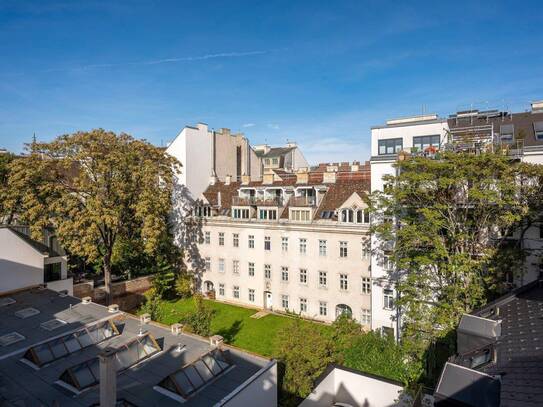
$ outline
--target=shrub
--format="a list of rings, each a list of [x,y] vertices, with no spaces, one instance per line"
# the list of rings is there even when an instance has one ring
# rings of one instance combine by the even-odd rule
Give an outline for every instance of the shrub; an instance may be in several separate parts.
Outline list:
[[[152,320],[157,321],[161,319],[163,315],[162,305],[162,301],[160,296],[159,296],[154,288],[152,288],[145,293],[145,301],[143,305],[140,309],[141,314],[146,313],[150,314]]]
[[[193,294],[193,282],[191,276],[185,273],[181,273],[178,277],[175,284],[175,290],[177,295],[181,298],[190,298]]]
[[[215,311],[208,306],[204,301],[201,295],[196,295],[194,298],[196,310],[188,313],[180,322],[184,324],[190,331],[198,335],[205,336],[211,336],[211,324],[213,316]]]

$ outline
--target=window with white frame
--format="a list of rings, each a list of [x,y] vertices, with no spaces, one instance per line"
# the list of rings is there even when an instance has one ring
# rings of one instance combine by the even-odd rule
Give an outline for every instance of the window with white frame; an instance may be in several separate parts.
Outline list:
[[[271,265],[269,264],[265,264],[264,267],[264,275],[266,279],[271,279]]]
[[[211,216],[211,207],[207,206],[199,206],[195,208],[194,213],[196,216],[201,217],[207,217]]]
[[[361,316],[360,323],[363,325],[371,325],[371,311],[368,309],[363,309],[365,308],[361,309]]]
[[[289,307],[289,296],[287,295],[281,295],[281,300],[282,308],[283,308],[287,310]]]
[[[440,145],[440,135],[430,135],[428,136],[417,136],[413,137],[413,147],[422,152],[428,148],[431,147],[435,147],[439,149]]]
[[[224,232],[219,232],[219,246],[224,246],[225,239],[225,235]]]
[[[225,260],[223,258],[219,258],[218,264],[219,272],[225,272]]]
[[[369,277],[362,277],[361,280],[361,290],[362,294],[371,294],[371,278]]]
[[[299,279],[300,283],[305,284],[307,283],[307,269],[302,269],[304,268],[300,269],[299,270]]]
[[[325,240],[319,240],[319,256],[326,256],[327,254],[327,241]]]
[[[253,262],[249,262],[248,265],[248,275],[252,277],[253,276],[255,275],[255,263]]]
[[[267,236],[264,239],[264,250],[269,251],[271,250],[271,237]]]
[[[219,286],[219,294],[220,296],[224,296],[225,294],[225,285],[222,283],[220,283]]]
[[[319,271],[319,286],[322,287],[326,287],[327,285],[327,272],[323,271]]]
[[[307,239],[303,238],[300,238],[299,241],[299,248],[300,254],[306,254],[307,252]]]
[[[250,215],[250,213],[249,209],[244,209],[234,208],[232,211],[232,217],[235,219],[249,219]]]
[[[256,246],[255,245],[254,235],[249,235],[248,238],[248,248],[252,249]]]
[[[327,314],[327,303],[323,301],[320,301],[319,304],[319,315],[324,316],[328,315]]]
[[[259,209],[259,219],[262,220],[276,220],[277,218],[277,210],[273,209]]]
[[[362,224],[369,224],[370,222],[370,218],[369,209],[361,209],[357,210],[357,215],[356,217],[357,223]]]
[[[393,290],[391,289],[384,289],[383,292],[383,308],[389,310],[393,309],[394,305],[394,299]]]
[[[287,252],[288,250],[288,237],[282,237],[281,240],[281,246],[282,252]]]
[[[233,297],[237,299],[241,298],[240,297],[240,293],[239,286],[233,286]]]
[[[387,271],[392,271],[394,268],[394,262],[392,258],[390,256],[384,255],[383,258],[383,269]]]
[[[239,235],[238,233],[234,233],[233,236],[233,247],[239,247]]]
[[[290,212],[290,220],[295,221],[305,222],[309,222],[311,220],[310,211],[309,209],[291,209]]]
[[[248,297],[250,302],[254,302],[255,300],[255,290],[253,289],[249,289],[248,292]]]
[[[210,257],[206,257],[205,260],[205,270],[209,272],[210,270],[211,272],[211,259]]]
[[[239,261],[237,260],[233,260],[232,263],[232,272],[235,274],[239,274]]]
[[[543,141],[543,121],[539,122],[534,122],[534,131],[535,139],[538,141]]]
[[[363,239],[361,243],[361,247],[362,259],[366,259],[366,260],[371,258],[371,250],[369,241]]]
[[[339,277],[340,286],[340,290],[342,290],[344,291],[348,290],[348,275],[346,274],[340,274]]]
[[[395,139],[390,139],[378,140],[378,155],[392,154],[396,154],[400,152],[403,148],[403,138],[393,138]]]
[[[342,209],[341,212],[341,221],[345,223],[353,223],[354,221],[354,211],[351,209]]]
[[[300,312],[307,312],[307,299],[305,298],[300,298],[299,301],[300,308]]]
[[[204,240],[205,244],[210,244],[211,242],[211,235],[209,231],[205,231],[204,234]]]
[[[348,242],[344,241],[340,241],[339,243],[340,249],[340,257],[342,258],[346,258],[348,255]]]
[[[289,272],[288,267],[284,266],[283,266],[281,268],[281,280],[287,282],[289,278]]]

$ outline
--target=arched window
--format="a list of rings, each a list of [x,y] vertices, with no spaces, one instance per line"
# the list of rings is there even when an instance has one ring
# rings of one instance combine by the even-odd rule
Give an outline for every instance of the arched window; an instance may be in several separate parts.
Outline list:
[[[341,213],[342,213],[342,222],[351,223],[353,223],[353,218],[354,214],[353,210],[349,209],[343,209]]]
[[[350,318],[352,315],[352,311],[351,307],[345,304],[338,304],[336,307],[336,318],[343,314],[345,314],[349,316]]]

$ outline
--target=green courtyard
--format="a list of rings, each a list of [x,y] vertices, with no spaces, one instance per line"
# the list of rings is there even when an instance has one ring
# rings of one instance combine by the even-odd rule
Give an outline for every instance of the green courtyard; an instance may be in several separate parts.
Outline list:
[[[211,325],[212,333],[223,336],[225,342],[240,348],[266,356],[272,356],[274,349],[274,342],[277,334],[284,326],[292,321],[291,317],[269,314],[259,319],[251,318],[258,310],[231,305],[205,299],[206,304],[210,306],[215,312]],[[192,298],[163,302],[161,316],[159,322],[169,325],[180,321],[183,316],[196,308]],[[330,329],[325,325],[317,324],[324,329]],[[304,321],[303,323],[310,324],[314,322]]]

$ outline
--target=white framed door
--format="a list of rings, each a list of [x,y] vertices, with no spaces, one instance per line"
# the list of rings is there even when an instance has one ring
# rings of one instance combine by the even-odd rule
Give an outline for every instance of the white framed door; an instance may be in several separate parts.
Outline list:
[[[272,293],[268,291],[267,291],[263,294],[265,294],[265,300],[264,302],[265,308],[270,309],[272,308],[273,304],[273,300]]]

